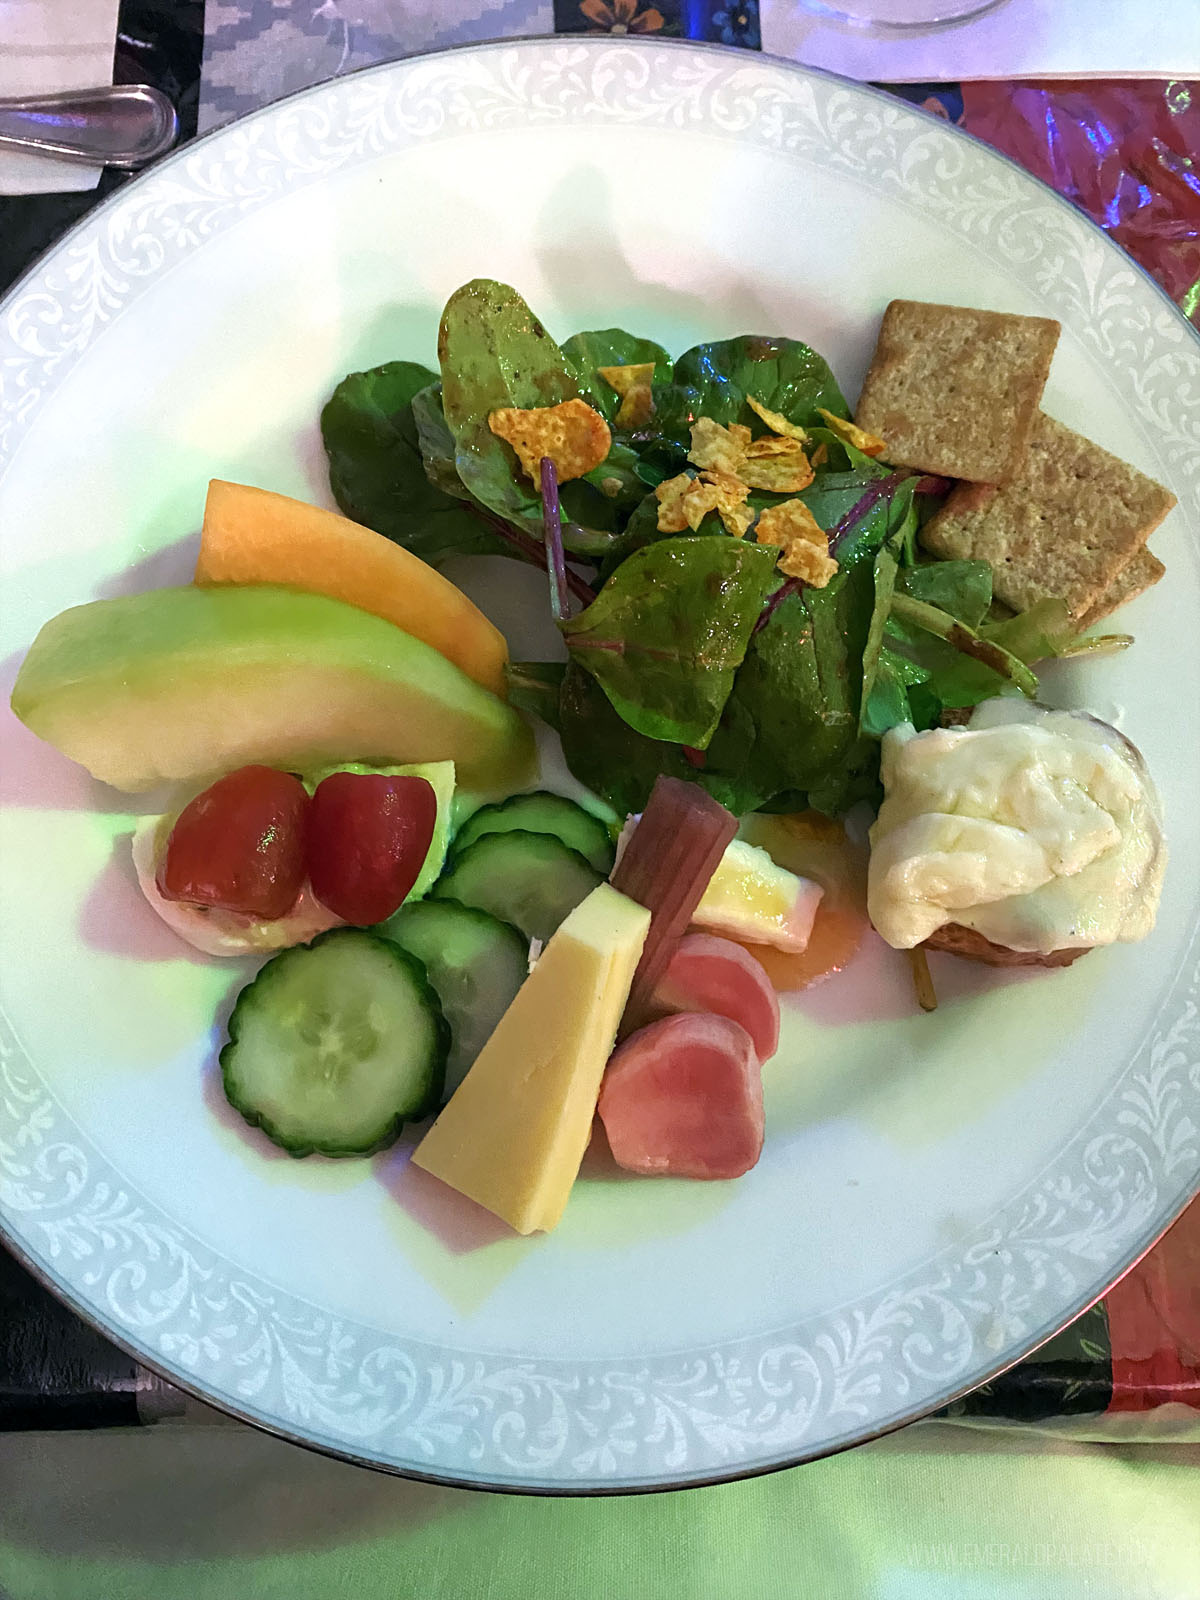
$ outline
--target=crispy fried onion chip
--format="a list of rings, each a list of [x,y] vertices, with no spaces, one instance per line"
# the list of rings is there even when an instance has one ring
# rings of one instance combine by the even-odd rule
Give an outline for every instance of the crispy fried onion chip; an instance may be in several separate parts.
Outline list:
[[[709,418],[701,417],[692,426],[689,459],[694,465],[738,477],[748,488],[790,494],[805,488],[813,480],[813,471],[799,439],[769,434],[752,441],[748,427],[735,423],[726,428]]]
[[[750,488],[779,493],[795,494],[813,482],[814,472],[801,443],[797,439],[765,435],[748,445],[740,475]]]
[[[699,468],[712,470],[739,477],[740,471],[751,436],[750,429],[736,423],[727,428],[707,417],[700,417],[691,427],[691,446],[687,459]]]
[[[774,494],[794,494],[813,483],[813,469],[798,438],[776,434],[763,434],[763,438],[750,438],[750,429],[735,421],[726,428],[706,415],[691,424],[691,447],[687,458],[696,466],[737,477],[751,490],[769,490]],[[793,427],[785,418],[778,418],[787,427]]]
[[[654,362],[598,367],[597,373],[622,399],[615,418],[616,426],[623,428],[643,427],[653,415],[652,381],[655,368]]]
[[[680,533],[690,528],[695,533],[707,512],[716,511],[727,531],[735,537],[742,537],[754,519],[754,513],[745,503],[749,491],[746,484],[731,474],[714,469],[701,471],[697,476],[683,473],[658,485],[654,491],[659,503],[656,525],[661,533]]]
[[[489,413],[488,421],[491,431],[512,446],[526,475],[536,484],[540,481],[540,461],[545,456],[554,461],[560,483],[581,477],[607,459],[612,436],[604,418],[583,400],[576,398],[553,406],[530,409],[502,408]]]
[[[794,439],[802,443],[807,442],[808,434],[804,428],[791,422],[783,415],[768,408],[753,396],[746,396],[747,403],[773,433],[783,438]]]
[[[836,416],[824,408],[817,409],[829,428],[840,439],[869,456],[876,457],[885,453],[887,446],[882,438],[863,429],[851,422]]]
[[[825,587],[838,569],[837,561],[829,554],[827,537],[810,510],[799,499],[792,499],[766,509],[759,516],[755,534],[758,543],[778,546],[783,551],[777,566],[786,576],[801,579],[814,587]]]

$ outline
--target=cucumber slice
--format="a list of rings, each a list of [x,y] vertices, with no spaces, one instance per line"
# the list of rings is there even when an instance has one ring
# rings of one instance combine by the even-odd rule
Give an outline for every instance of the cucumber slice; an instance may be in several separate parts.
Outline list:
[[[366,1154],[392,1143],[405,1122],[425,1116],[438,1105],[450,1032],[421,965],[397,945],[364,930],[339,928],[275,956],[239,995],[229,1022],[229,1039],[219,1056],[226,1097],[245,1119],[294,1156]]]
[[[524,832],[505,832],[484,835],[460,854],[456,854],[430,894],[434,900],[454,899],[513,924],[528,939],[548,940],[564,919],[603,879],[585,858],[551,834]]]
[[[606,877],[614,865],[614,846],[609,830],[600,819],[565,797],[545,791],[514,796],[500,803],[483,806],[467,819],[455,837],[451,856],[456,857],[486,834],[519,831],[553,835],[586,859],[597,872]]]
[[[455,765],[453,761],[379,767],[361,763],[344,763],[319,769],[301,776],[311,795],[324,777],[337,772],[421,777],[430,783],[435,793],[437,808],[435,827],[424,864],[405,902],[421,900],[429,891],[444,866],[450,839],[452,807],[455,791]]]
[[[397,943],[423,964],[450,1028],[451,1042],[446,1067],[443,1100],[448,1099],[465,1076],[524,981],[528,971],[528,944],[518,929],[481,910],[451,900],[433,899],[405,905],[376,931]]]

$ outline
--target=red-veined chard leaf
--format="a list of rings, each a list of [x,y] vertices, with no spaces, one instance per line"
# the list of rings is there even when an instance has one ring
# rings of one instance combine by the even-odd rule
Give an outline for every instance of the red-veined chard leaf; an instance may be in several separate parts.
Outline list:
[[[775,582],[776,549],[718,536],[666,539],[636,552],[619,567],[590,606],[561,627],[573,661],[592,674],[624,721],[648,738],[704,749],[716,728],[767,592]]]

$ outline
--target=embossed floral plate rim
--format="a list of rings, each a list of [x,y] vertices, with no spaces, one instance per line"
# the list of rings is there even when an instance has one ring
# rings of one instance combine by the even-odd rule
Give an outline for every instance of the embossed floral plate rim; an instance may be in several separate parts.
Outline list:
[[[630,1361],[461,1356],[337,1317],[260,1279],[252,1282],[183,1226],[134,1193],[47,1091],[0,1013],[0,1231],[40,1278],[146,1366],[242,1419],[349,1460],[464,1486],[552,1493],[616,1493],[715,1482],[791,1465],[876,1436],[938,1408],[1014,1363],[1087,1307],[1148,1248],[1195,1193],[1200,1136],[1190,1113],[1200,1103],[1198,934],[1195,928],[1155,1032],[1147,1036],[1121,1081],[1051,1165],[1013,1199],[1016,1221],[1007,1236],[986,1226],[868,1301],[788,1330]],[[211,233],[297,186],[352,164],[365,139],[372,155],[471,128],[471,91],[492,81],[510,115],[550,125],[571,114],[593,126],[647,117],[646,84],[661,88],[660,121],[687,111],[707,135],[818,154],[853,171],[853,138],[868,128],[897,155],[922,145],[997,196],[1021,197],[1051,236],[1095,270],[1079,291],[1095,295],[1117,280],[1134,284],[1130,325],[1200,391],[1200,341],[1162,292],[1066,202],[997,153],[877,91],[792,65],[683,43],[618,45],[598,39],[473,46],[370,69],[303,92],[188,146],[98,208],[40,261],[0,306],[0,473],[41,405],[70,372],[73,358],[207,234],[169,224],[176,204],[209,214]],[[981,1352],[961,1308],[987,1288],[993,1258],[1012,1260],[1025,1233],[1051,1221],[1058,1231],[1054,1267],[1063,1285],[1049,1317],[1033,1320],[996,1352]],[[38,350],[37,315],[63,319],[73,260],[114,250],[123,222],[136,237],[113,299],[55,353]],[[1200,441],[1151,383],[1132,398],[1143,419],[1167,432],[1166,448],[1194,517],[1200,504]],[[165,1261],[176,1273],[191,1311],[176,1320],[154,1313],[152,1289],[135,1315],[117,1316],[118,1297],[133,1283],[150,1282]],[[412,131],[387,120],[406,87],[442,73],[439,124]],[[218,1337],[236,1305],[242,1338],[282,1352],[252,1373]],[[756,84],[768,94],[773,115],[740,125],[726,101]],[[929,1328],[955,1316],[969,1335],[938,1371]],[[1123,1189],[1113,1139],[1143,1158],[1150,1187]],[[922,168],[899,160],[876,181],[920,187]],[[1067,321],[1073,289],[1067,271],[1044,292]],[[313,1366],[336,1347],[342,1377],[323,1389]],[[222,203],[214,176],[224,162],[246,187]],[[75,1260],[69,1247],[72,1226],[90,1232],[95,1253]],[[379,1401],[369,1416],[349,1400],[351,1381]],[[256,190],[248,156],[258,150],[270,175]],[[819,117],[837,102],[840,147]],[[569,77],[577,105],[568,107],[556,75]],[[461,101],[446,103],[445,83],[457,80]]]

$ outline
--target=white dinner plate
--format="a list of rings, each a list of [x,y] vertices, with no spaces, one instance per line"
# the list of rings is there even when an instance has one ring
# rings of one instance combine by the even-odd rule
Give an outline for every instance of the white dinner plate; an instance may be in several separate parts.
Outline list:
[[[588,1167],[555,1234],[521,1239],[406,1170],[408,1144],[368,1161],[289,1160],[229,1112],[213,1077],[218,1024],[246,969],[190,955],[139,900],[127,843],[138,804],[98,785],[4,714],[0,864],[0,1223],[18,1253],[79,1311],[157,1370],[241,1417],[346,1457],[462,1483],[557,1491],[619,1490],[715,1480],[814,1457],[925,1414],[1020,1357],[1098,1297],[1190,1199],[1200,1170],[1198,928],[1200,343],[1153,283],[1069,205],[984,146],[878,92],[774,61],[710,48],[600,39],[499,44],[391,64],[310,90],[186,148],[110,199],[41,261],[0,307],[0,526],[6,683],[41,624],[64,606],[189,578],[207,480],[219,475],[330,503],[317,425],[319,406],[345,372],[398,356],[433,360],[438,309],[457,284],[481,274],[516,284],[556,333],[621,324],[681,351],[693,342],[750,331],[806,338],[855,396],[886,301],[899,295],[1058,317],[1064,328],[1045,398],[1047,410],[1173,487],[1181,502],[1154,541],[1168,576],[1121,616],[1138,641],[1126,655],[1052,674],[1047,696],[1115,720],[1143,749],[1163,789],[1173,852],[1157,931],[1143,944],[1095,953],[1065,971],[1011,976],[935,957],[941,1010],[915,1015],[906,962],[874,942],[845,975],[787,1003],[782,1049],[766,1070],[767,1138],[760,1165],[734,1184],[639,1180]],[[454,567],[527,659],[553,644],[541,577],[507,562]]]

